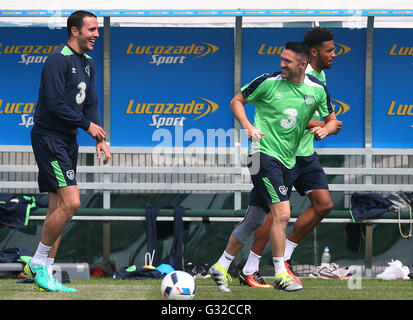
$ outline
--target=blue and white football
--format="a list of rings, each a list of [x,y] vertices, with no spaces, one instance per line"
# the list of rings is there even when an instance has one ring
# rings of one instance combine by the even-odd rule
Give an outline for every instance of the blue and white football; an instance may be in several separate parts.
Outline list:
[[[174,271],[167,274],[163,279],[161,283],[161,292],[165,299],[170,300],[190,300],[194,298],[196,291],[196,284],[194,278],[189,274],[183,271]]]

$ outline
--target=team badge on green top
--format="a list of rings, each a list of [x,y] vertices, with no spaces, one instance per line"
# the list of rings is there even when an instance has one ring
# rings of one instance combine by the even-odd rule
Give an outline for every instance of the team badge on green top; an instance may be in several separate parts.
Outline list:
[[[304,97],[304,101],[307,106],[313,105],[315,103],[315,99],[313,95],[305,95]]]

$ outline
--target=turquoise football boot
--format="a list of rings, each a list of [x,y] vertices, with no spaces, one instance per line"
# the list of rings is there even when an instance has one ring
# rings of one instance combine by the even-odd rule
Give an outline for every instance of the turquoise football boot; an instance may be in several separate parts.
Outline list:
[[[41,288],[46,290],[47,291],[58,292],[54,279],[49,276],[46,266],[40,264],[35,267],[34,268],[31,264],[31,258],[26,264],[24,268],[24,271],[28,277],[34,280],[35,284],[36,284]]]
[[[56,288],[58,292],[77,292],[77,290],[73,288],[68,287],[62,284],[56,279],[54,279],[55,285]]]
[[[55,286],[57,290],[57,292],[77,292],[77,289],[72,288],[65,286],[58,281],[57,279],[53,279],[55,283]],[[35,283],[34,287],[34,291],[42,292],[49,291],[41,287],[36,283]]]

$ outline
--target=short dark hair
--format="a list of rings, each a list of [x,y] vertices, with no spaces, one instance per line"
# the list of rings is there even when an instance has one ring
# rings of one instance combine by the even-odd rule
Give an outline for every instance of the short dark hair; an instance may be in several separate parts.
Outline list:
[[[74,12],[68,17],[67,22],[67,26],[68,36],[70,39],[71,33],[71,29],[73,26],[80,30],[83,25],[83,21],[84,17],[93,17],[97,18],[95,14],[91,12],[80,10]]]
[[[287,42],[285,46],[285,49],[290,50],[296,53],[297,54],[302,54],[304,55],[306,60],[308,61],[310,55],[309,48],[305,43],[301,42]]]
[[[314,28],[307,31],[303,38],[303,42],[310,48],[313,48],[322,45],[322,43],[326,41],[330,41],[334,39],[334,35],[331,30],[327,28],[317,27]]]

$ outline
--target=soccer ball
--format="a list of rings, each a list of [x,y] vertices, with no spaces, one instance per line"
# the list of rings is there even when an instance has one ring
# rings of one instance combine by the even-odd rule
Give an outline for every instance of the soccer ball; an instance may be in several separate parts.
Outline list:
[[[191,300],[195,296],[196,288],[196,284],[194,278],[189,274],[183,271],[174,271],[167,274],[163,279],[161,283],[161,292],[165,299],[170,300]]]

